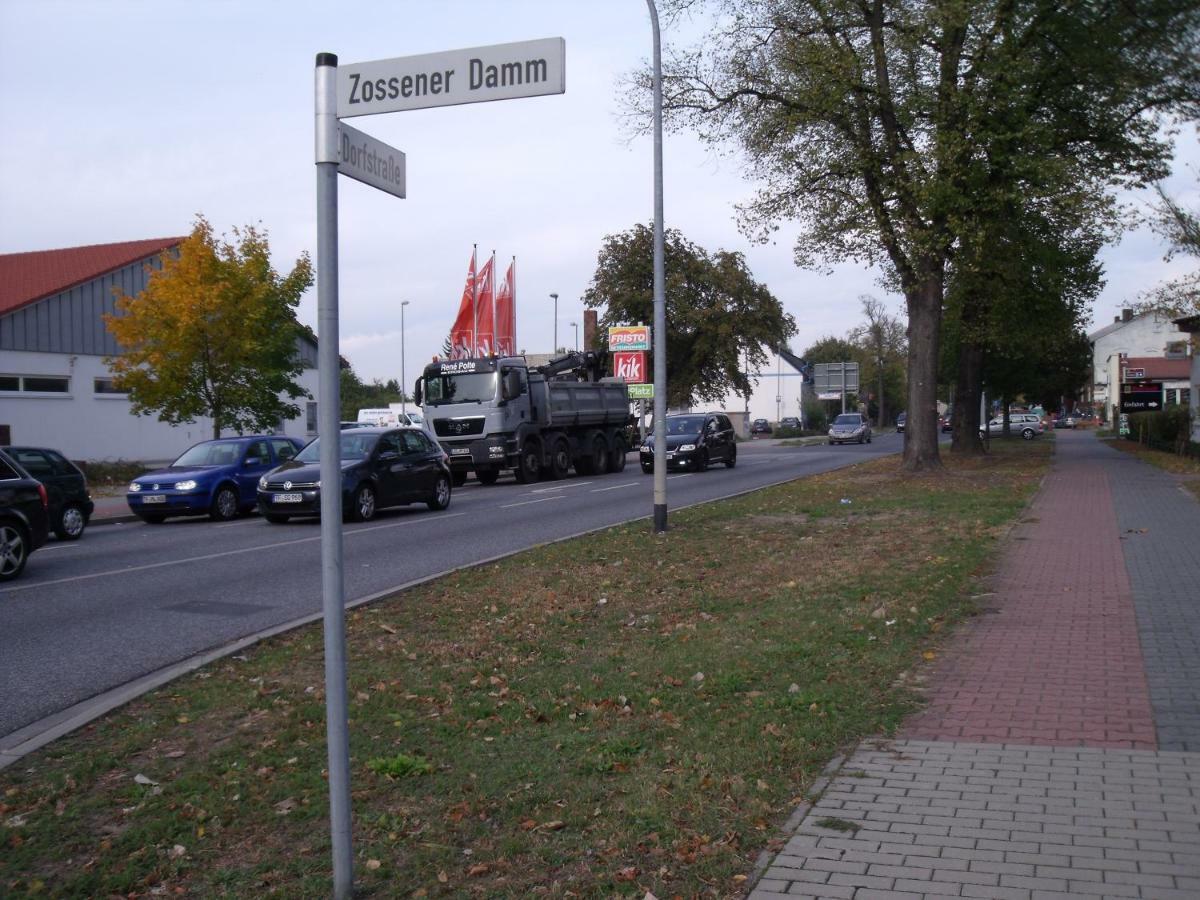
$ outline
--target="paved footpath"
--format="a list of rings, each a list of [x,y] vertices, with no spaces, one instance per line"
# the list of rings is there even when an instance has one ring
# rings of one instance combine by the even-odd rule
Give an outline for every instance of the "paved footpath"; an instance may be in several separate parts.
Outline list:
[[[865,743],[828,776],[818,800],[793,815],[794,832],[754,887],[750,900],[787,897],[890,898],[976,897],[1032,899],[1066,897],[1200,898],[1200,504],[1169,475],[1103,444],[1089,432],[1058,432],[1055,464],[1022,522],[1010,536],[977,617],[964,627],[929,680],[928,706],[909,720],[896,740]]]

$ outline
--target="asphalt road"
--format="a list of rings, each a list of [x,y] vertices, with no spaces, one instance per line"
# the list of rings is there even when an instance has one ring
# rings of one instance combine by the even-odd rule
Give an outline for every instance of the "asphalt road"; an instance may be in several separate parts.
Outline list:
[[[156,527],[138,523],[94,525],[79,542],[51,542],[32,556],[22,577],[0,589],[0,737],[170,664],[321,610],[319,521],[307,519],[274,526],[254,516],[228,523],[176,518]],[[449,509],[435,513],[422,506],[383,511],[370,523],[344,526],[345,597],[351,601],[452,569],[578,533],[651,515],[653,477],[642,473],[632,455],[624,473],[520,486],[507,477],[489,488],[472,481],[455,491]],[[869,445],[782,447],[773,441],[742,443],[734,470],[718,465],[703,473],[668,473],[668,507],[675,509],[900,451],[901,436],[885,432]]]

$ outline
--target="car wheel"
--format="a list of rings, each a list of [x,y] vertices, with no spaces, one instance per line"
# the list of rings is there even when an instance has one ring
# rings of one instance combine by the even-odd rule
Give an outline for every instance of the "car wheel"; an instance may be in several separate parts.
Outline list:
[[[452,481],[454,486],[459,487],[463,486],[466,482],[468,477],[468,472],[465,470],[453,470],[451,475]]]
[[[695,463],[695,471],[700,472],[706,471],[709,465],[709,459],[707,450],[703,450],[696,458]]]
[[[649,464],[642,463],[641,466],[642,471],[646,474],[652,474],[654,470],[653,464]]]
[[[239,512],[239,506],[237,494],[231,487],[225,486],[218,489],[211,506],[209,515],[212,520],[219,521],[228,521],[236,518]]]
[[[82,535],[87,523],[86,518],[81,507],[76,504],[67,504],[62,511],[54,531],[59,540],[76,540]]]
[[[1030,428],[1022,429],[1022,438],[1025,440],[1032,440],[1036,434],[1034,430]]]
[[[346,516],[353,522],[367,522],[374,517],[376,509],[375,490],[368,484],[361,484],[354,492],[352,504]]]
[[[18,525],[5,523],[0,526],[0,581],[12,579],[18,576],[24,568],[29,552],[29,541],[24,531]]]
[[[522,448],[516,471],[517,482],[524,484],[535,483],[539,480],[541,472],[541,455],[538,443],[531,439],[526,441]]]
[[[479,482],[484,485],[492,485],[496,483],[501,472],[497,469],[484,469],[476,471],[476,477]]]
[[[552,446],[549,471],[549,475],[552,480],[561,480],[568,477],[572,460],[568,441],[564,438],[557,438]]]
[[[268,523],[277,524],[285,524],[290,520],[288,515],[269,513],[263,515],[265,519]]]
[[[139,514],[139,516],[145,523],[154,525],[161,524],[165,521],[166,516],[159,514]]]
[[[429,509],[434,511],[438,511],[446,509],[450,503],[451,495],[451,485],[449,480],[444,474],[438,477],[432,496],[427,502]]]
[[[732,446],[729,454],[725,461],[725,465],[727,468],[731,468],[735,467],[737,459],[737,450],[736,446]]]
[[[609,471],[613,473],[619,473],[624,470],[626,463],[627,448],[624,439],[618,435],[613,441],[609,457]]]

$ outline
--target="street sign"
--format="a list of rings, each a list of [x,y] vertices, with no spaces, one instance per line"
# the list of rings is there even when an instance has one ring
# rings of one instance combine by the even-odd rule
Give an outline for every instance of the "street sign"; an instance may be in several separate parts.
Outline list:
[[[1145,379],[1146,376],[1144,367],[1131,367],[1125,369],[1125,381],[1131,381]]]
[[[814,388],[819,394],[826,393],[836,393],[839,399],[843,391],[851,393],[857,393],[859,386],[859,364],[855,362],[845,362],[841,363],[818,363],[813,366],[813,380]]]
[[[629,384],[646,382],[646,355],[644,351],[626,352],[620,351],[614,353],[614,375],[618,378],[622,378]]]
[[[1120,413],[1152,412],[1159,411],[1163,408],[1163,387],[1161,383],[1135,383],[1131,384],[1122,384],[1120,390]]]
[[[650,383],[640,384],[628,384],[628,394],[631,399],[654,399],[654,384]]]
[[[565,40],[559,37],[456,50],[345,65],[337,68],[337,118],[565,93]]]
[[[609,351],[647,351],[651,349],[651,326],[643,325],[635,326],[613,326],[608,329]]]
[[[344,123],[338,123],[338,172],[342,174],[402,199],[406,197],[406,162],[404,153]]]
[[[822,392],[817,394],[817,398],[820,400],[837,400],[841,399],[842,395],[840,392]]]

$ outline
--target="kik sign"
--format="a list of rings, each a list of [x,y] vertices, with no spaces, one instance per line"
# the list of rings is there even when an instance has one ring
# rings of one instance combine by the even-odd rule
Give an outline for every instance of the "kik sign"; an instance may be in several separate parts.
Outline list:
[[[646,355],[644,351],[624,352],[614,352],[614,375],[618,378],[622,378],[628,383],[633,384],[646,382]]]

